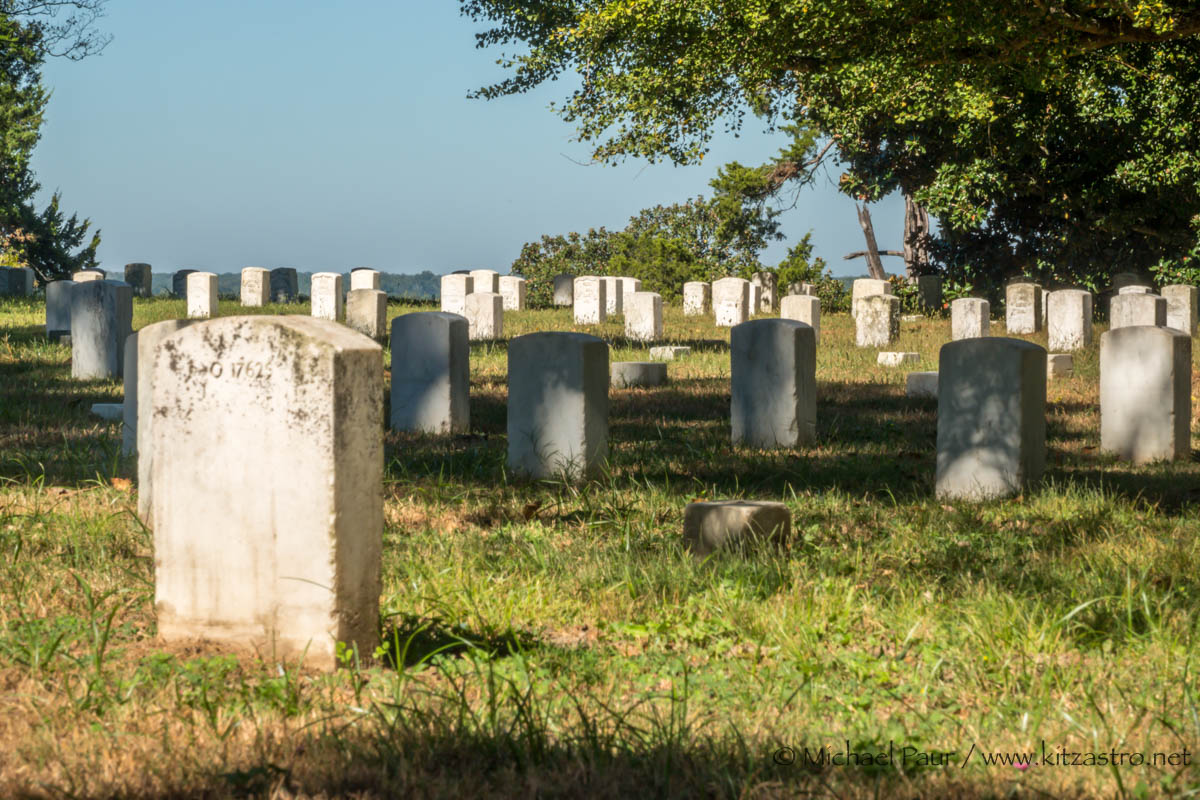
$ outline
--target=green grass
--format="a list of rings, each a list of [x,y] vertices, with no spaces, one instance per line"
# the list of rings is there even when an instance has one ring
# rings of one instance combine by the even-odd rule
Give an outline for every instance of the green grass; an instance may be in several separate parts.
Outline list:
[[[386,434],[382,658],[328,674],[268,662],[210,644],[166,645],[154,639],[152,538],[133,514],[133,463],[119,454],[120,428],[88,416],[91,402],[120,400],[118,383],[69,379],[69,349],[45,342],[37,303],[9,299],[0,309],[0,795],[45,797],[540,796],[893,797],[1186,797],[1200,793],[1200,691],[1194,674],[1200,581],[1200,462],[1134,468],[1098,453],[1097,353],[1077,354],[1075,376],[1049,385],[1048,471],[1041,487],[1013,501],[949,505],[932,499],[936,402],[903,397],[904,371],[935,369],[949,323],[939,318],[907,323],[894,349],[921,352],[922,363],[898,370],[875,366],[875,350],[855,349],[848,315],[826,317],[818,357],[818,446],[789,451],[751,451],[729,445],[728,332],[668,308],[667,340],[697,348],[669,366],[669,387],[612,392],[610,470],[587,486],[510,483],[505,471],[505,342],[472,346],[472,433],[450,438]],[[682,508],[694,498],[783,500],[793,513],[794,538],[785,550],[697,563],[681,549]],[[1049,751],[1191,753],[1191,765],[989,767],[982,753],[1036,751],[1044,740]],[[786,765],[788,753],[846,747],[860,755],[894,746],[898,764]],[[505,335],[574,327],[565,310],[506,314]],[[647,358],[613,322],[590,330],[611,341],[613,361]],[[185,313],[180,301],[149,300],[135,306],[135,327]],[[933,754],[948,766],[920,765],[917,753]],[[266,313],[307,313],[307,306],[277,306]],[[391,316],[420,308],[391,305]]]

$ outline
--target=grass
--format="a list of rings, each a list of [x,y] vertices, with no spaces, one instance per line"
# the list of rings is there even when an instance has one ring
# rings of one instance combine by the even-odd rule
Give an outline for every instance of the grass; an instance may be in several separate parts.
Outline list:
[[[818,357],[818,446],[791,451],[751,451],[729,445],[728,332],[668,308],[668,342],[694,345],[692,355],[670,363],[667,388],[612,392],[610,471],[587,486],[509,483],[505,471],[505,342],[472,346],[472,433],[447,439],[386,433],[383,641],[378,659],[354,660],[333,675],[261,660],[208,643],[164,644],[155,639],[152,536],[136,519],[132,461],[120,457],[120,427],[88,416],[90,403],[121,399],[118,383],[69,379],[69,349],[44,340],[42,310],[34,301],[5,300],[0,308],[0,793],[12,797],[622,797],[1185,797],[1200,794],[1200,690],[1195,676],[1200,579],[1200,461],[1132,468],[1098,452],[1097,349],[1077,354],[1075,376],[1049,384],[1047,476],[1040,488],[1012,501],[949,505],[932,499],[936,402],[904,398],[904,371],[934,369],[950,325],[940,318],[907,323],[894,349],[920,352],[923,361],[900,370],[875,366],[875,351],[856,349],[848,315],[826,317]],[[783,551],[696,562],[681,549],[682,508],[694,498],[781,499],[792,511],[795,537]],[[567,311],[506,314],[505,335],[573,327]],[[1045,753],[1144,753],[1148,763],[1083,766],[1041,763]],[[613,361],[646,359],[615,322],[589,329],[610,341]],[[136,301],[135,327],[185,313],[181,301]],[[810,755],[853,753],[850,764],[804,764]],[[1035,753],[1032,765],[988,764],[1021,752]],[[264,308],[267,313],[308,313],[305,306]],[[419,308],[390,305],[390,316]]]

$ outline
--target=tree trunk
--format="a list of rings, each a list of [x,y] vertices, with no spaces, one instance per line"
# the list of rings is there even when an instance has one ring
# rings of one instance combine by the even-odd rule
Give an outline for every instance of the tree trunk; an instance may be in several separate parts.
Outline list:
[[[905,220],[903,241],[906,272],[909,279],[915,280],[917,276],[928,273],[929,268],[929,255],[930,223],[927,211],[916,203],[910,194],[905,194]]]
[[[886,280],[888,276],[883,268],[869,211],[865,203],[857,207],[858,218],[866,240],[866,257],[868,269],[871,278],[879,280]]]

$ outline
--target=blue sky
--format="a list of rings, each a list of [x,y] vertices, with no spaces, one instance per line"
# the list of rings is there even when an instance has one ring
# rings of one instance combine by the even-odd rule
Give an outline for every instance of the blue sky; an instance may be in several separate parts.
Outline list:
[[[291,266],[311,271],[367,266],[398,273],[486,266],[506,272],[525,241],[601,225],[619,229],[641,208],[708,193],[708,182],[724,162],[762,163],[785,141],[753,121],[739,137],[718,137],[703,165],[684,168],[633,160],[618,166],[588,165],[590,149],[573,140],[574,129],[546,107],[567,94],[568,86],[553,83],[527,95],[490,101],[465,99],[468,91],[501,76],[496,53],[474,49],[475,24],[459,15],[457,0],[364,0],[351,4],[297,0],[110,0],[102,26],[114,39],[102,55],[77,63],[53,60],[44,72],[53,95],[33,165],[46,193],[60,188],[65,208],[92,218],[104,234],[99,256],[106,269],[145,260],[159,273],[187,267],[225,272],[248,265]],[[852,203],[824,179],[781,218],[788,241],[772,246],[762,260],[775,264],[791,243],[812,228],[816,250],[840,274],[865,274],[863,261],[844,262],[841,255],[864,246]],[[904,203],[895,195],[872,207],[880,247],[899,249]],[[884,259],[891,272],[903,268],[898,259]]]

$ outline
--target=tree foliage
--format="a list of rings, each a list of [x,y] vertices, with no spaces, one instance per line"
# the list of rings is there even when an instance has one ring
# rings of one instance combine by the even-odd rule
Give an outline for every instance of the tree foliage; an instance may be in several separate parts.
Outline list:
[[[1200,6],[1164,0],[1091,0],[1087,2],[916,0],[461,0],[463,13],[490,26],[477,36],[480,47],[501,47],[508,77],[475,93],[485,98],[520,92],[572,71],[582,80],[556,109],[604,161],[633,156],[696,163],[718,127],[740,128],[748,113],[821,131],[843,167],[841,191],[871,201],[899,188],[936,216],[941,230],[929,247],[935,263],[953,278],[992,283],[1019,272],[1095,284],[1116,270],[1185,268],[1196,256],[1200,225]],[[800,167],[817,155],[816,141],[793,163]]]

